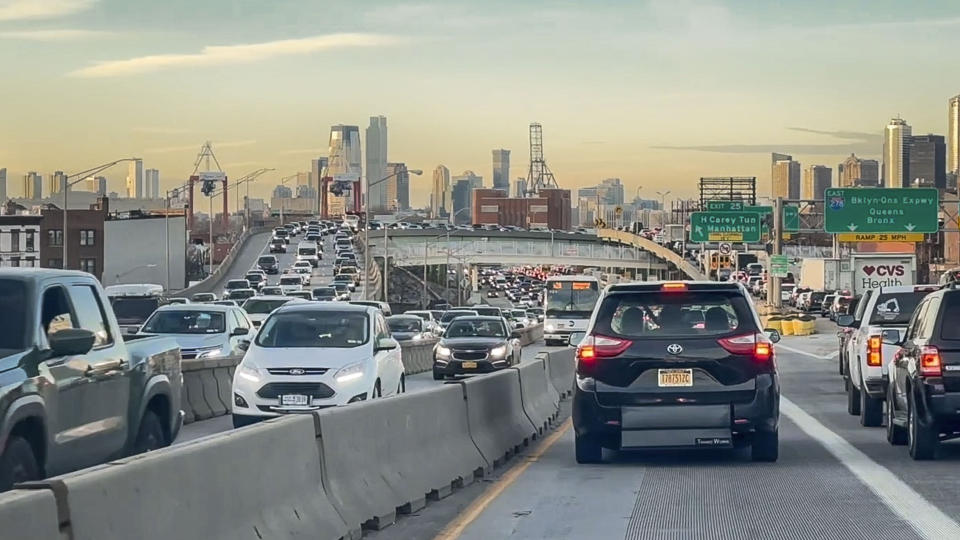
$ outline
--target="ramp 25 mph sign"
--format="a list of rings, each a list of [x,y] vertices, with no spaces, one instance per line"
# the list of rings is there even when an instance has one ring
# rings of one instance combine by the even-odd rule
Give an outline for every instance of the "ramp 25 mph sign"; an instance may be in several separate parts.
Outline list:
[[[933,233],[938,231],[939,194],[937,188],[830,188],[825,191],[825,232],[830,233]]]

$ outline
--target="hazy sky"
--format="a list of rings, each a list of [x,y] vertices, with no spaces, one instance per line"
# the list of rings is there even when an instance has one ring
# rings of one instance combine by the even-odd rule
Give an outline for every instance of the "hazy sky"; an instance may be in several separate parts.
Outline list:
[[[441,162],[455,174],[471,168],[491,183],[491,148],[512,149],[511,177],[526,176],[528,157],[527,129],[531,120],[543,123],[547,162],[562,187],[575,188],[613,176],[622,178],[630,195],[642,184],[642,195],[665,189],[693,196],[699,176],[757,175],[761,194],[769,194],[769,150],[791,153],[805,165],[819,163],[834,167],[850,150],[875,159],[881,152],[879,135],[891,116],[902,115],[918,133],[945,133],[947,99],[960,91],[952,54],[960,47],[960,7],[955,0],[908,2],[889,0],[764,0],[540,1],[506,0],[416,2],[291,0],[0,0],[0,123],[0,167],[8,167],[8,193],[18,196],[24,171],[77,171],[130,154],[144,158],[144,167],[160,169],[163,188],[175,187],[190,173],[200,144],[209,139],[228,174],[235,178],[259,167],[276,167],[278,173],[262,177],[251,196],[267,196],[279,177],[309,168],[309,158],[326,154],[330,124],[357,124],[363,131],[371,114],[389,117],[389,158],[426,171],[412,180],[413,204],[425,203],[430,171]],[[122,165],[108,172],[111,190],[121,191],[126,169]]]

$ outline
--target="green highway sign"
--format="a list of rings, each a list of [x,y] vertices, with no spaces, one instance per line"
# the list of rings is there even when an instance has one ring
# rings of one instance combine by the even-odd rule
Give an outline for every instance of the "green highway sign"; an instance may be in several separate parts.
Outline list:
[[[761,221],[760,215],[755,212],[737,212],[724,211],[720,212],[695,212],[690,215],[690,242],[698,243],[705,242],[756,242],[760,241]]]
[[[740,211],[744,209],[744,205],[741,201],[721,200],[708,200],[706,203],[706,211]]]
[[[933,233],[938,231],[939,194],[937,188],[830,188],[825,191],[825,232],[832,233]]]
[[[770,255],[770,274],[774,277],[787,277],[789,270],[789,263],[787,255]]]
[[[706,201],[707,211],[731,211],[756,212],[761,215],[761,221],[766,214],[772,214],[773,210],[773,206],[744,206],[740,201]],[[783,226],[784,232],[798,232],[800,228],[799,225],[799,208],[795,206],[784,206],[784,221]],[[762,225],[762,232],[768,233],[766,226]]]

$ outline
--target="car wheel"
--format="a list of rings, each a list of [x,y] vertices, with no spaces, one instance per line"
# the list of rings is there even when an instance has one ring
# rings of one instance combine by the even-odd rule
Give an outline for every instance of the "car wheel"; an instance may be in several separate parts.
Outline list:
[[[41,479],[40,468],[34,455],[32,447],[26,439],[18,436],[12,436],[8,441],[6,448],[0,458],[0,492],[11,490],[14,484]]]
[[[376,382],[371,395],[371,399],[375,399],[383,397],[382,396],[381,383],[379,379]]]
[[[167,445],[162,424],[156,414],[152,411],[147,410],[141,420],[140,426],[133,450],[134,454],[139,454],[165,447]]]
[[[759,431],[755,433],[751,445],[751,457],[754,462],[776,462],[778,458],[779,439],[777,430],[770,432]]]
[[[844,356],[841,349],[841,351],[838,357],[838,370],[840,375],[843,376],[844,374],[844,365],[845,363]]]
[[[602,463],[602,448],[595,438],[587,435],[575,435],[575,453],[577,463],[583,464]]]
[[[860,391],[860,412],[861,410],[860,421],[861,425],[868,427],[876,427],[881,425],[883,417],[883,401],[869,396],[865,391]]]
[[[436,370],[434,368],[433,373],[433,380],[438,381],[444,380],[445,376],[441,374]]]
[[[912,390],[908,390],[908,450],[911,457],[915,460],[930,460],[934,458],[939,441],[937,430],[933,426],[929,426],[920,420],[916,405],[915,397]]]
[[[847,396],[847,410],[849,414],[855,416],[861,414],[860,404],[861,406],[859,392],[853,385],[849,379],[845,381]]]
[[[907,440],[907,431],[904,427],[896,425],[895,420],[895,402],[893,394],[893,387],[892,384],[888,390],[886,410],[886,438],[891,445],[898,446],[906,444]]]
[[[400,394],[405,393],[406,389],[405,384],[405,374],[401,374],[400,380],[398,385],[397,394]]]

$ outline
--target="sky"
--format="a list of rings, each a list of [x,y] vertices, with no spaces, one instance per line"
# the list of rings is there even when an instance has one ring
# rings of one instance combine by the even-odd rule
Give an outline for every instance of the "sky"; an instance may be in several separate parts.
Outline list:
[[[276,168],[251,187],[251,196],[267,197],[281,176],[309,170],[309,159],[326,155],[330,124],[360,125],[361,137],[371,115],[388,117],[389,158],[425,172],[411,179],[412,204],[426,204],[432,169],[443,163],[455,174],[470,169],[492,182],[492,148],[512,149],[511,178],[527,176],[529,122],[542,123],[547,163],[562,188],[578,188],[612,176],[621,178],[628,194],[656,198],[655,192],[670,190],[673,196],[694,196],[700,176],[757,176],[759,195],[770,194],[770,151],[788,152],[803,163],[834,166],[851,153],[879,159],[883,126],[897,114],[913,126],[914,133],[946,133],[947,99],[960,92],[960,81],[950,59],[960,45],[960,6],[956,1],[830,0],[587,0],[379,1],[273,0],[0,0],[0,167],[8,168],[8,195],[19,196],[24,172],[79,171],[129,155],[143,158],[145,168],[159,168],[163,190],[179,186],[192,171],[199,148],[208,139],[225,171],[234,179],[261,167]],[[108,171],[109,189],[121,192],[126,171],[122,165]]]

